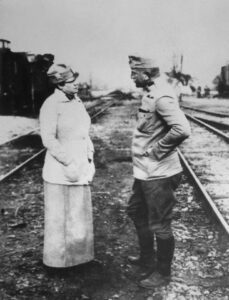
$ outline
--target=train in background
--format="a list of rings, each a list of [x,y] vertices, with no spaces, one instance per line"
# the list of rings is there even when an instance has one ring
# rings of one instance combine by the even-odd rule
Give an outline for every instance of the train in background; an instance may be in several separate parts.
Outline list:
[[[6,40],[0,39],[0,115],[34,115],[38,114],[41,105],[46,98],[53,93],[54,87],[50,84],[46,73],[48,69],[54,62],[54,55],[50,54],[39,55],[31,54],[24,52],[13,52],[10,48],[10,41]]]
[[[45,99],[54,92],[54,87],[49,81],[46,73],[49,68],[54,62],[54,55],[49,53],[43,54],[32,54],[25,52],[13,52],[10,48],[10,41],[4,39],[0,39],[0,115],[37,116],[41,106]],[[79,89],[79,95],[82,100],[91,100],[90,86],[86,83],[81,83]]]
[[[214,84],[218,93],[217,97],[222,97],[229,98],[229,64],[221,67],[221,71],[219,75],[213,80],[213,84]]]

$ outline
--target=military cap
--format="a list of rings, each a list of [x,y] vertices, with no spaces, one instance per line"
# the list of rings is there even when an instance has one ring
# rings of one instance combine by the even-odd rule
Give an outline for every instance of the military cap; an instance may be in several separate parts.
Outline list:
[[[130,55],[129,58],[129,64],[132,69],[148,69],[157,68],[158,66],[154,60],[150,58],[140,57],[141,56]]]

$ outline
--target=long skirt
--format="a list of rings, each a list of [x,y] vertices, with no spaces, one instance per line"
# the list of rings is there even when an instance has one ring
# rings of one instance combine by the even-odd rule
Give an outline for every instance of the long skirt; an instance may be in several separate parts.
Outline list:
[[[55,184],[44,182],[45,217],[44,234],[44,240],[43,261],[45,265],[52,267],[69,267],[84,263],[93,260],[94,256],[94,244],[93,225],[92,208],[90,187],[86,185],[82,186],[72,185],[67,185]]]

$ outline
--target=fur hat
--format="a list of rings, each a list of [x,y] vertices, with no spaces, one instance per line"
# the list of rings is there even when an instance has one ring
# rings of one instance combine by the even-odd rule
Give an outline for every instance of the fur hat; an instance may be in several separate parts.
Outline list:
[[[66,82],[71,79],[76,79],[79,75],[79,73],[75,72],[72,71],[72,69],[64,64],[53,64],[49,69],[47,73],[48,76],[50,80],[53,84],[57,84]]]

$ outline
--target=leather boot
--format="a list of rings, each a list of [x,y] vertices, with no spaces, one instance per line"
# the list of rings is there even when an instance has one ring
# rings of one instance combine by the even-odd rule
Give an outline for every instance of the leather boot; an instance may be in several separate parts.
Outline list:
[[[139,286],[140,286],[147,289],[155,289],[153,288],[157,287],[169,284],[170,280],[170,276],[164,276],[157,271],[155,271],[148,277],[144,279],[139,282]]]
[[[149,277],[144,280],[140,281],[139,285],[142,287],[149,289],[155,288],[155,287],[168,284],[171,278],[171,265],[174,253],[174,249],[175,243],[173,235],[172,237],[171,237],[167,239],[162,239],[157,237],[157,271],[153,272]]]
[[[141,265],[146,265],[149,263],[151,263],[154,258],[155,254],[154,247],[154,237],[153,233],[150,232],[148,228],[141,226],[136,226],[136,230],[138,238],[139,245],[140,251],[140,255],[138,256],[128,256],[128,259],[129,263],[136,265],[143,266]]]
[[[142,227],[138,227],[137,230],[138,242],[139,240],[140,255],[138,256],[128,256],[128,262],[132,264],[138,266],[138,267],[135,271],[135,272],[139,279],[144,278],[145,278],[151,274],[155,269],[155,261],[154,240],[154,235],[146,228]]]
[[[157,268],[158,272],[164,276],[170,276],[171,274],[171,266],[174,254],[175,242],[174,238],[172,235],[170,238],[166,239],[162,239],[158,237],[156,238],[157,242]]]
[[[154,260],[155,258],[154,251],[151,251],[151,253],[145,253],[141,251],[139,256],[135,255],[137,256],[131,255],[127,257],[129,263],[133,265],[142,266],[149,264],[151,264]]]
[[[136,266],[135,273],[135,275],[139,278],[137,279],[142,279],[147,277],[154,272],[156,268],[155,257],[156,256],[152,255],[144,257],[145,256],[130,256],[128,257],[128,261],[132,264]]]

